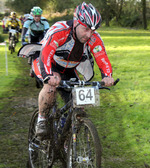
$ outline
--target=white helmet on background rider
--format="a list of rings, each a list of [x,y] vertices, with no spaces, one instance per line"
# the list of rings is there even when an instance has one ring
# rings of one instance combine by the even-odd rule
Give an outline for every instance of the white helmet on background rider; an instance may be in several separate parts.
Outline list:
[[[17,16],[16,12],[11,12],[10,15],[12,17],[16,17]]]

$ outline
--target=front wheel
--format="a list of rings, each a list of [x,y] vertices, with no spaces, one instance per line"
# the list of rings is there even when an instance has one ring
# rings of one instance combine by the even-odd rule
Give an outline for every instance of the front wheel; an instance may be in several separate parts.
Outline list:
[[[11,52],[11,55],[14,51],[15,53],[15,45],[16,47],[15,38],[13,35],[10,39],[9,48]]]
[[[91,120],[84,118],[83,118],[81,122],[79,122],[77,126],[76,124],[74,128],[75,132],[71,135],[69,142],[67,160],[67,168],[76,168],[80,167],[85,168],[100,168],[101,166],[101,160],[102,150],[99,137],[96,129]]]
[[[38,140],[35,134],[35,129],[37,121],[38,115],[38,110],[36,110],[33,115],[30,124],[28,136],[29,156],[28,167],[31,168],[51,168],[53,162],[53,158],[54,154],[52,148],[51,149],[50,139],[45,140],[41,141]]]

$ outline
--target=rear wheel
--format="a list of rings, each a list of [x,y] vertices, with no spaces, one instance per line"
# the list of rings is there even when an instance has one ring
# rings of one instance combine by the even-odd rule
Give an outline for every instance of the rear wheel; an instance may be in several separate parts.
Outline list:
[[[38,115],[38,110],[36,110],[33,115],[30,124],[28,137],[29,155],[28,167],[33,168],[51,168],[52,166],[54,154],[53,149],[51,146],[50,139],[48,139],[41,141],[38,140],[35,134],[35,129],[37,121]]]
[[[72,135],[70,138],[69,142],[67,160],[67,168],[81,168],[79,167],[86,168],[100,168],[101,166],[101,160],[102,150],[99,137],[96,129],[92,122],[89,119],[83,118],[81,122],[79,122],[79,124],[74,127],[76,131]]]

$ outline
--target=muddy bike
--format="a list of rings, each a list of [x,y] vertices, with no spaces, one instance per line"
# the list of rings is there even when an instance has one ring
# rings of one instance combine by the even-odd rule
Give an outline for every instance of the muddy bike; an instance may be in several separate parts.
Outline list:
[[[17,41],[17,36],[16,38],[17,34],[17,30],[13,29],[11,29],[9,30],[10,36],[9,45],[9,49],[12,55],[13,52],[15,52],[16,43]]]
[[[35,111],[32,117],[30,124],[28,139],[29,149],[29,158],[28,167],[35,168],[88,168],[101,168],[101,161],[102,149],[99,137],[96,128],[92,122],[88,117],[85,109],[83,108],[86,106],[95,106],[99,105],[99,89],[110,89],[102,86],[105,84],[102,82],[93,82],[75,81],[69,80],[71,81],[61,81],[59,88],[63,88],[72,90],[71,94],[71,98],[69,102],[59,109],[56,102],[48,117],[49,135],[42,140],[39,140],[36,136],[35,132],[35,128],[37,121],[38,114],[38,110]],[[115,84],[120,80],[118,79]]]

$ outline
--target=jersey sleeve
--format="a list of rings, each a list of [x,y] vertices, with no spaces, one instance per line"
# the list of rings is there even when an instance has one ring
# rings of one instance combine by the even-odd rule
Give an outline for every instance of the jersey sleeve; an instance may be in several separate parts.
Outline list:
[[[9,27],[10,19],[7,19],[5,26],[7,29],[8,25]]]
[[[90,42],[89,43],[90,49],[92,53],[99,68],[101,72],[102,76],[102,78],[109,76],[109,77],[112,76],[112,67],[106,52],[105,49],[104,44],[98,33],[94,33],[94,34],[91,38]]]
[[[51,26],[51,30],[50,28],[47,33],[44,38],[45,38],[42,42],[42,48],[40,56],[40,63],[41,73],[44,80],[47,76],[52,75],[51,62],[52,64],[53,57],[56,51],[57,47],[60,47],[58,46],[62,45],[62,39],[61,41],[62,37],[64,40],[65,34],[62,32],[56,32],[52,34],[51,33],[53,28]]]
[[[23,27],[24,27],[28,29],[30,25],[31,21],[27,19],[24,23]]]
[[[50,26],[46,18],[42,17],[41,16],[41,21],[44,25],[44,30],[50,29],[49,28]]]
[[[48,27],[50,27],[48,22],[46,21],[44,21],[44,29],[46,30],[50,28]]]

